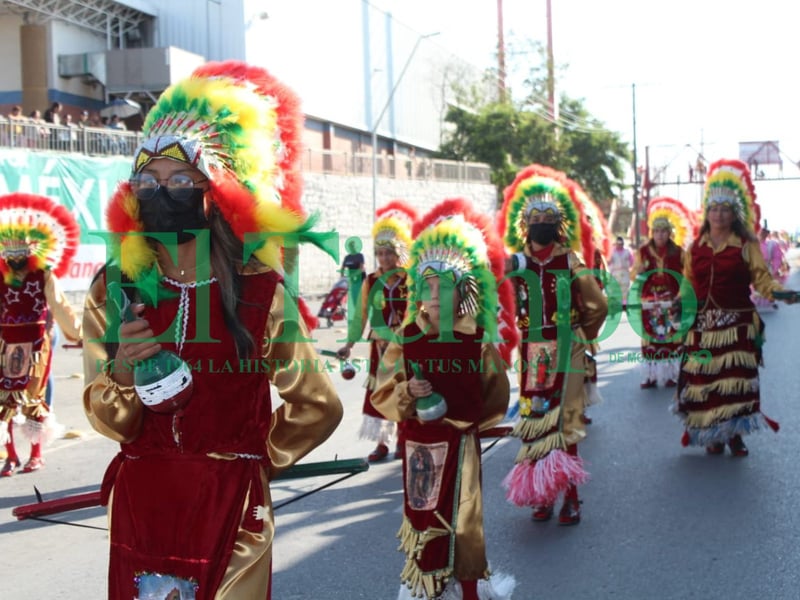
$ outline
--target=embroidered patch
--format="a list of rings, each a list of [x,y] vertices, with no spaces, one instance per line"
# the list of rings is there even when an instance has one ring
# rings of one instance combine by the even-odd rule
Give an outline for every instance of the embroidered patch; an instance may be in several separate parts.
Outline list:
[[[448,448],[448,442],[441,442],[430,444],[424,444],[407,440],[405,445],[406,459],[406,470],[407,502],[412,510],[432,510],[436,508],[441,489],[442,475]]]
[[[554,385],[557,372],[557,341],[532,342],[527,344],[527,358],[526,389],[536,391],[543,391],[550,388]]]
[[[196,600],[199,586],[197,580],[191,578],[187,579],[161,573],[139,572],[134,577],[137,593],[136,600]]]
[[[4,349],[3,356],[3,367],[2,371],[4,376],[11,379],[18,379],[27,376],[30,372],[32,356],[32,343],[26,342],[24,343],[7,343]]]

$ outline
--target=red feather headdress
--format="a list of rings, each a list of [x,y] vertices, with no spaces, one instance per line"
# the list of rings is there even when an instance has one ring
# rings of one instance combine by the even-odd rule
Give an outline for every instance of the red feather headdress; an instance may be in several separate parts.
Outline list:
[[[13,271],[5,260],[12,257],[27,257],[29,269],[49,269],[59,278],[66,273],[77,250],[80,239],[80,229],[75,219],[65,207],[44,196],[21,193],[13,193],[0,197],[0,271],[8,285],[14,281]]]
[[[512,283],[504,277],[505,254],[501,238],[497,235],[490,216],[480,212],[465,198],[450,198],[439,203],[415,223],[412,232],[414,240],[411,250],[411,263],[409,267],[410,287],[409,318],[413,319],[418,309],[415,298],[426,265],[437,264],[437,270],[449,269],[457,272],[467,283],[463,286],[469,296],[462,305],[474,312],[479,326],[501,340],[498,348],[505,362],[510,362],[512,352],[519,340],[519,333],[515,325],[514,293]]]

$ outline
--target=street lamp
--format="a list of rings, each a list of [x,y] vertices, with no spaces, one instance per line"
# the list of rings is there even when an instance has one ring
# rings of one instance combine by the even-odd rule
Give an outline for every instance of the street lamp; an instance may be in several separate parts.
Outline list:
[[[395,93],[398,88],[422,41],[425,39],[439,35],[440,31],[435,33],[423,34],[418,37],[402,69],[389,94],[385,104],[377,117],[371,130],[372,142],[372,209],[373,221],[375,218],[375,213],[377,209],[377,130],[394,97]]]

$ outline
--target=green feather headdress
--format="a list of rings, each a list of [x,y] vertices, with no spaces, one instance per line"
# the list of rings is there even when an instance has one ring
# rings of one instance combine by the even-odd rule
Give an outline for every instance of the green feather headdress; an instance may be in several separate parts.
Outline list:
[[[412,322],[418,312],[424,278],[432,276],[451,276],[460,293],[461,301],[458,307],[458,313],[474,316],[478,326],[491,335],[497,330],[498,306],[496,278],[492,270],[486,238],[480,224],[476,223],[468,206],[461,201],[450,199],[440,204],[421,220],[422,229],[416,235],[410,251],[409,276],[409,305],[406,319]]]
[[[559,219],[561,237],[564,244],[578,253],[582,255],[583,238],[583,224],[584,218],[580,208],[574,200],[567,186],[561,181],[536,174],[533,168],[529,167],[519,173],[512,184],[504,192],[504,202],[500,212],[500,232],[507,248],[512,252],[519,252],[525,249],[528,229],[528,220],[531,214],[539,212],[557,215]]]

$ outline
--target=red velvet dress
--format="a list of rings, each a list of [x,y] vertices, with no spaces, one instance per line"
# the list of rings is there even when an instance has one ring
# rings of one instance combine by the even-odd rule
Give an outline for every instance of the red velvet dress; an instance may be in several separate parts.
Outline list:
[[[766,418],[760,411],[759,372],[762,357],[763,325],[750,298],[750,282],[766,295],[781,287],[770,279],[756,242],[745,242],[733,236],[724,248],[716,253],[704,237],[693,243],[689,253],[690,264],[687,275],[697,297],[698,311],[694,324],[687,335],[678,388],[676,411],[684,422],[685,432],[682,441],[684,445],[707,445],[727,442],[733,435],[750,433],[767,425],[776,430],[777,424]]]
[[[683,269],[683,250],[671,241],[662,249],[657,249],[652,241],[638,249],[637,262],[640,274],[638,281],[645,278],[640,290],[642,308],[630,307],[630,319],[636,319],[639,325],[638,333],[642,336],[642,351],[645,380],[664,384],[667,380],[677,381],[679,358],[677,350],[682,344],[682,339],[677,337],[680,326],[680,311],[672,306],[679,293]]]
[[[386,346],[391,339],[391,332],[401,324],[405,315],[407,304],[407,276],[404,272],[391,283],[381,282],[381,272],[373,272],[368,275],[365,281],[366,310],[370,317],[370,352],[368,376],[362,410],[364,417],[359,437],[381,443],[388,443],[393,433],[394,425],[386,420],[371,404],[370,399],[375,387],[377,369]]]
[[[255,508],[266,504],[261,482],[261,468],[270,469],[266,450],[271,414],[269,381],[263,369],[239,365],[232,339],[224,325],[218,283],[206,288],[190,289],[190,306],[196,307],[198,293],[210,292],[210,337],[217,342],[191,342],[196,336],[196,320],[190,317],[181,356],[193,368],[194,390],[188,406],[174,415],[145,411],[140,435],[133,442],[121,444],[121,450],[108,469],[102,486],[105,498],[113,488],[109,598],[138,598],[167,582],[185,595],[195,593],[197,599],[212,599],[228,564],[239,527],[259,534],[264,525]],[[246,277],[239,316],[250,332],[263,332],[277,279],[272,273]],[[161,300],[157,308],[148,308],[144,315],[157,335],[169,329],[177,312],[178,299]],[[177,351],[174,342],[161,343],[166,350]],[[229,455],[229,461],[210,457],[210,453]]]
[[[586,400],[584,385],[586,345],[580,339],[590,340],[595,338],[607,312],[607,303],[593,276],[576,274],[584,269],[578,258],[561,245],[554,245],[525,258],[528,278],[519,278],[516,283],[518,292],[518,323],[522,339],[518,366],[520,391],[519,408],[520,417],[511,434],[521,440],[522,444],[513,468],[504,481],[509,501],[520,506],[552,505],[556,498],[572,485],[582,483],[587,477],[581,461],[575,454],[575,444],[585,436],[585,429],[581,420]]]
[[[45,271],[39,270],[27,273],[19,286],[9,286],[0,277],[0,342],[2,350],[0,365],[0,423],[6,423],[14,417],[18,408],[22,408],[26,416],[37,419],[44,417],[48,411],[41,394],[49,372],[51,354],[47,349],[43,351],[48,310],[45,294]]]

